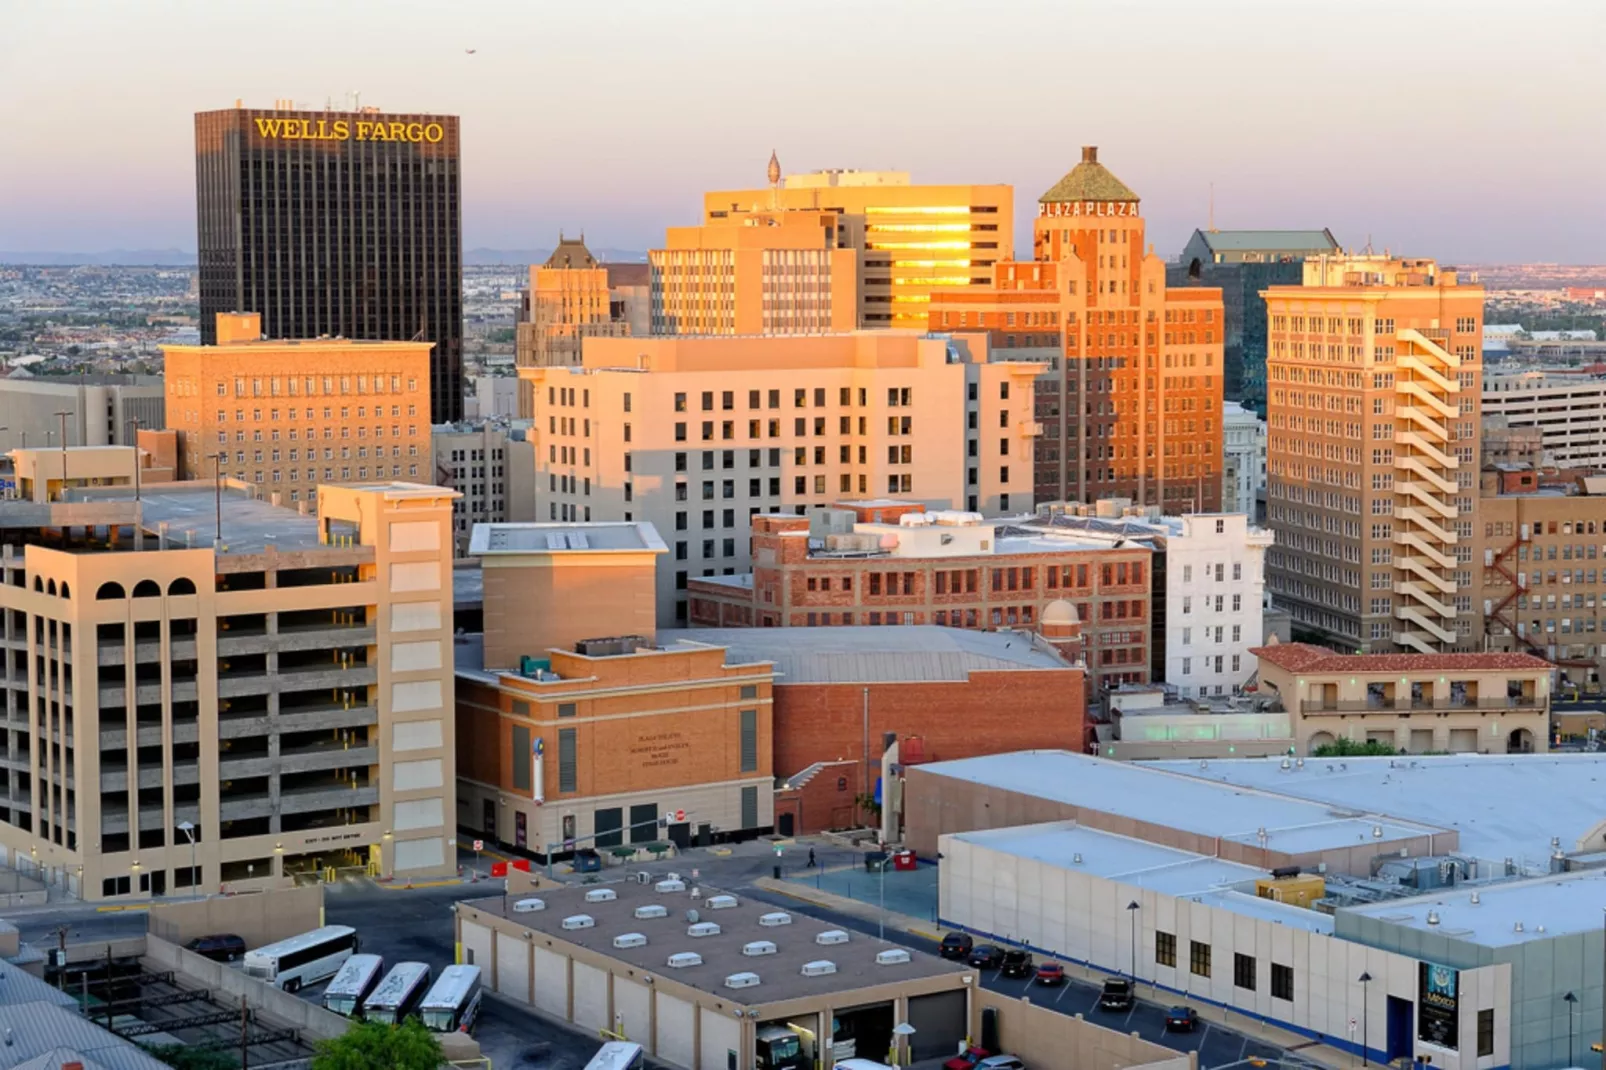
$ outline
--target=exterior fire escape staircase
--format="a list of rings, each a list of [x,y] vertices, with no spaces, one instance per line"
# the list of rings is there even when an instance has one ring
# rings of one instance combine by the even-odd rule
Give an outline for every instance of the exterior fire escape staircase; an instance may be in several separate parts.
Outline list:
[[[1506,612],[1518,597],[1528,591],[1528,586],[1521,574],[1513,572],[1506,563],[1529,538],[1528,525],[1521,525],[1518,539],[1499,551],[1488,556],[1484,567],[1495,572],[1505,579],[1510,589],[1501,599],[1485,607],[1484,628],[1486,636],[1490,635],[1494,622],[1502,625],[1526,652],[1556,665],[1593,668],[1596,663],[1591,659],[1551,658],[1544,648],[1533,642]]]

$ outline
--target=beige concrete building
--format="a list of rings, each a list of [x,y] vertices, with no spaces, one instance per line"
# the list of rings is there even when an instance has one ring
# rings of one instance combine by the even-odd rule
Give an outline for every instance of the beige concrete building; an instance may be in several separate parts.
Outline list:
[[[561,237],[557,247],[542,265],[531,265],[528,291],[516,330],[516,365],[522,367],[579,365],[584,338],[639,336],[649,333],[649,265],[598,262],[581,239]],[[521,397],[520,416],[530,416],[527,397]]]
[[[1500,754],[1548,751],[1551,664],[1522,653],[1342,655],[1322,647],[1293,643],[1259,648],[1261,690],[1276,695],[1289,718],[1298,754],[1308,755],[1337,742],[1381,744],[1403,754],[1455,753]]]
[[[286,493],[289,502],[312,501],[320,483],[430,478],[430,342],[358,342],[350,339],[263,340],[257,313],[227,313],[218,315],[216,346],[164,346],[167,426],[179,433],[180,478],[197,479],[221,475]]]
[[[144,444],[162,436],[162,432],[141,432],[142,448],[130,446],[96,446],[13,450],[6,456],[13,480],[14,497],[22,501],[45,504],[87,489],[122,487],[132,492],[136,484],[158,484],[173,481],[173,469],[154,463],[159,460]]]
[[[0,427],[6,428],[6,443],[24,448],[59,445],[62,422],[57,413],[67,412],[66,425],[68,446],[132,445],[135,427],[158,430],[164,426],[164,386],[161,376],[93,373],[55,376],[0,378]]]
[[[704,198],[704,222],[746,219],[777,211],[819,212],[836,216],[836,242],[857,250],[861,268],[858,325],[863,328],[901,327],[924,329],[933,288],[960,285],[991,286],[991,266],[1013,256],[1013,189],[1007,185],[913,185],[907,172],[830,170],[781,177],[780,165],[772,156],[768,188],[708,192]]]
[[[432,461],[431,478],[438,484],[454,489],[462,496],[454,502],[454,554],[460,558],[467,553],[473,530],[477,524],[532,521],[535,517],[534,450],[525,426],[511,426],[506,422],[487,421],[477,424],[440,425],[431,429]]]
[[[580,368],[523,368],[519,373],[535,386],[536,518],[542,521],[638,520],[652,523],[672,549],[659,569],[659,624],[686,623],[685,583],[690,576],[748,572],[750,516],[881,494],[994,516],[1029,508],[1032,476],[1032,388],[1036,365],[988,361],[984,346],[959,339],[905,332],[860,332],[817,336],[743,336],[592,340]]]
[[[231,483],[219,495],[213,485],[175,483],[144,488],[137,504],[127,487],[74,492],[68,503],[0,503],[6,659],[4,732],[0,732],[0,856],[28,855],[50,880],[92,899],[267,888],[294,874],[355,865],[384,876],[438,875],[454,868],[450,557],[451,491],[402,482],[318,488],[316,501],[287,509],[260,499],[251,485]]]
[[[1268,558],[1268,591],[1292,615],[1294,626],[1360,652],[1467,650],[1476,649],[1472,542],[1479,450],[1483,288],[1428,260],[1356,254],[1305,261],[1303,286],[1274,286],[1263,292],[1268,308],[1268,520],[1277,538]]]

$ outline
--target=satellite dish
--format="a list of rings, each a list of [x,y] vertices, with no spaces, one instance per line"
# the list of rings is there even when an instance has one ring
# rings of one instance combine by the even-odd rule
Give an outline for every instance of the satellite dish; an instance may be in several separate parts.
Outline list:
[[[686,919],[689,924],[696,924],[700,919],[699,912],[695,909],[689,909],[686,913]]]

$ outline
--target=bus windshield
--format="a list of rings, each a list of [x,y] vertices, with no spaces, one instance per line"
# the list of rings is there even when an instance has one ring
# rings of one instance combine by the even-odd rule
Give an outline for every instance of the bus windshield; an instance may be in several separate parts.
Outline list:
[[[391,1007],[378,1008],[369,1007],[364,1015],[367,1021],[395,1025],[397,1008]]]
[[[347,1017],[351,1017],[357,1008],[358,1002],[356,996],[348,997],[333,996],[335,997],[326,997],[325,1001],[326,1009]]]
[[[785,1037],[777,1038],[768,1042],[768,1050],[772,1065],[778,1065],[800,1053],[800,1041],[796,1034]]]
[[[451,1032],[455,1030],[456,1010],[445,1008],[431,1008],[421,1011],[422,1022],[429,1030],[437,1032]]]

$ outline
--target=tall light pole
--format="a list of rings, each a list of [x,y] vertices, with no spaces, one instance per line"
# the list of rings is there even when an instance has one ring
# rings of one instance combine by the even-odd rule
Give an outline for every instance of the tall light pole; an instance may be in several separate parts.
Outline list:
[[[869,813],[869,804],[871,800],[869,733],[869,689],[866,685],[862,690],[862,743],[863,749],[862,758],[863,762],[862,791],[864,801],[861,805],[865,812]]]
[[[222,466],[227,457],[227,451],[221,451],[214,455],[215,465],[215,489],[216,523],[214,542],[215,547],[222,545],[221,534],[221,486],[223,477]]]
[[[1140,909],[1139,901],[1131,900],[1126,908],[1130,916],[1131,944],[1131,974],[1135,991],[1137,985],[1138,977],[1136,970],[1137,961],[1136,952],[1136,928],[1138,913]]]
[[[67,488],[67,440],[66,421],[68,416],[73,415],[70,410],[61,410],[54,413],[60,422],[61,458],[61,500],[65,500]]]
[[[132,425],[134,434],[135,464],[134,479],[135,499],[137,503],[140,499],[140,477],[141,459],[137,436],[141,422],[138,417],[129,419],[128,423]]]
[[[1563,998],[1567,1006],[1568,1028],[1568,1067],[1574,1066],[1573,1054],[1574,1046],[1574,1013],[1578,999],[1572,991],[1568,991]]]
[[[179,823],[177,828],[186,835],[191,847],[191,859],[192,863],[190,875],[191,879],[192,895],[197,898],[199,897],[198,887],[200,883],[196,875],[194,825],[186,820]]]
[[[1363,1014],[1361,1043],[1363,1059],[1363,1067],[1368,1065],[1369,1054],[1368,1041],[1369,1011],[1368,986],[1372,979],[1371,973],[1363,971],[1358,980],[1363,989]]]

